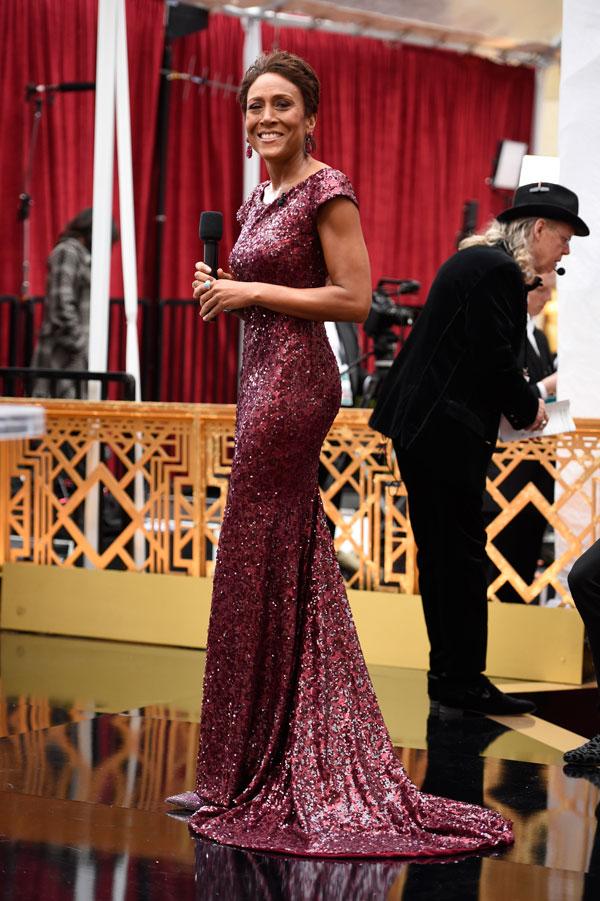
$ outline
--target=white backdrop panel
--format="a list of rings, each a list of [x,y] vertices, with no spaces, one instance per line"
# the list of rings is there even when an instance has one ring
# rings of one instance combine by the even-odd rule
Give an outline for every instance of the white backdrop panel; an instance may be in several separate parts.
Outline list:
[[[559,397],[571,399],[573,416],[600,418],[600,168],[597,163],[600,156],[600,3],[596,0],[565,0],[563,10],[563,32],[559,120],[560,182],[579,194],[580,214],[590,227],[591,237],[573,239],[570,257],[565,260],[566,275],[559,282]]]

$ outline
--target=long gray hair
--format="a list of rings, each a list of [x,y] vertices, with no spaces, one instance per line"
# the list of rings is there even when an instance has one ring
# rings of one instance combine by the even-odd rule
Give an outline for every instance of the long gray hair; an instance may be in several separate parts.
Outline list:
[[[526,281],[530,281],[535,275],[530,248],[530,239],[533,226],[539,217],[529,217],[515,220],[507,223],[502,223],[495,219],[490,222],[483,233],[469,236],[461,241],[459,245],[459,250],[474,246],[491,246],[503,243],[511,254],[522,272]]]

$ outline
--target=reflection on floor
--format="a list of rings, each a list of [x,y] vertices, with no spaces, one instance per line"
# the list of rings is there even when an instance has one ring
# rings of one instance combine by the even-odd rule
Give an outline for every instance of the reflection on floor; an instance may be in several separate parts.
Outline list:
[[[511,691],[522,689],[537,701],[539,716],[508,719],[471,718],[445,721],[429,717],[424,672],[372,666],[372,676],[397,752],[412,779],[427,791],[495,807],[515,822],[516,845],[502,855],[425,865],[400,861],[315,861],[256,854],[191,840],[184,821],[165,812],[163,797],[193,785],[204,654],[193,651],[0,632],[0,898],[36,899],[219,899],[253,901],[338,901],[342,899],[498,901],[600,899],[600,835],[597,830],[600,807],[600,770],[574,778],[564,773],[561,752],[595,730],[595,689],[510,684]]]

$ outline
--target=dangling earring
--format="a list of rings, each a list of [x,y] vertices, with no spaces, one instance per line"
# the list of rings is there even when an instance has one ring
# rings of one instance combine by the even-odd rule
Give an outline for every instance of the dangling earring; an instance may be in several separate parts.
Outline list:
[[[248,139],[247,140],[247,145],[248,145],[245,152],[248,159],[251,159],[253,154],[253,150],[251,145]]]
[[[311,133],[307,133],[305,137],[304,144],[304,150],[306,155],[313,153],[316,149],[316,143],[315,139]]]

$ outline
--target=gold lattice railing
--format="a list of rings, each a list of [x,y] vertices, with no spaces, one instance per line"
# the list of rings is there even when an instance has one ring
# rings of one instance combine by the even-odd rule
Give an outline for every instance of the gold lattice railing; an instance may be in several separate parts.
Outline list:
[[[43,438],[0,443],[0,563],[24,561],[68,567],[86,565],[93,567],[200,576],[211,575],[226,498],[232,454],[235,410],[234,406],[43,401],[47,414],[47,433]],[[563,574],[595,536],[600,519],[594,482],[600,451],[600,421],[579,421],[576,433],[500,446],[494,458],[495,470],[487,489],[498,510],[488,529],[490,557],[500,572],[490,586],[490,598],[505,581],[528,603],[550,586],[563,604],[570,601]],[[325,441],[321,458],[325,475],[323,496],[326,513],[336,525],[335,545],[344,561],[343,569],[349,588],[417,593],[416,559],[405,494],[389,444],[368,426],[368,410],[341,410]],[[495,547],[494,538],[528,502],[538,508],[558,537],[555,559],[541,571],[531,585],[526,584]],[[550,504],[534,484],[526,484],[510,502],[501,491],[504,480],[522,461],[537,461],[559,485],[556,500]],[[88,511],[95,492],[99,499],[99,538],[90,537]],[[573,507],[579,508],[573,525]]]

